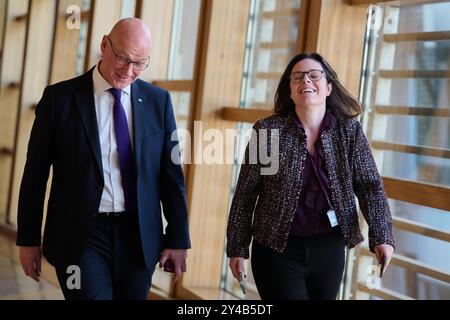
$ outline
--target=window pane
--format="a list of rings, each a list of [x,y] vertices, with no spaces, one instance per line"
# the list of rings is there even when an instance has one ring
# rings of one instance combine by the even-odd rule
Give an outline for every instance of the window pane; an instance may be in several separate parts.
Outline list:
[[[247,46],[244,63],[244,73],[242,82],[241,101],[241,107],[248,108],[252,108],[273,109],[273,102],[279,79],[287,64],[295,53],[295,48],[298,31],[298,20],[301,4],[301,0],[253,0],[251,4],[247,35]]]
[[[175,0],[172,26],[172,30],[169,61],[168,66],[168,80],[189,80],[193,78],[193,74],[195,59],[195,54],[200,8],[201,0]]]
[[[384,176],[427,184],[437,184],[444,188],[450,187],[450,160],[448,155],[450,148],[450,101],[449,97],[450,81],[449,65],[450,57],[450,21],[447,16],[450,11],[450,2],[436,4],[391,6],[387,5],[371,6],[369,12],[368,35],[364,68],[367,76],[363,82],[361,98],[364,107],[363,123],[380,172]],[[392,264],[381,280],[381,290],[386,289],[417,299],[444,299],[450,295],[450,284],[418,272],[414,265],[421,265],[440,270],[445,274],[450,270],[450,242],[435,238],[428,234],[424,234],[396,221],[396,217],[450,234],[450,212],[410,203],[388,199],[394,220],[395,253],[402,262],[401,266]],[[355,287],[364,284],[366,263],[376,264],[375,259],[358,256],[356,271],[359,284],[353,284],[353,291],[357,298],[376,298],[372,293],[367,294]],[[445,207],[445,202],[436,205]]]
[[[428,146],[438,148],[450,149],[450,139],[448,139],[448,128],[450,128],[450,118],[430,117],[421,116],[399,115],[388,115],[386,118],[386,132],[385,141],[395,143],[411,145]],[[447,136],[441,135],[447,131]]]

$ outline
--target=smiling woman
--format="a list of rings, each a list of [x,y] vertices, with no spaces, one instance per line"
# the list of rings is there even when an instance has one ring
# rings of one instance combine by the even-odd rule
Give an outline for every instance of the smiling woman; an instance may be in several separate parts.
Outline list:
[[[366,139],[359,122],[353,119],[361,110],[360,105],[340,83],[335,72],[322,56],[316,53],[303,53],[294,57],[287,66],[280,80],[275,98],[275,115],[258,121],[253,127],[257,141],[264,139],[263,132],[277,130],[279,142],[279,170],[271,175],[262,175],[259,169],[264,166],[260,157],[257,163],[248,163],[248,159],[269,151],[270,143],[255,150],[247,146],[229,216],[227,234],[227,254],[230,258],[230,268],[236,279],[244,269],[244,260],[249,257],[249,245],[253,236],[251,265],[256,286],[262,299],[335,299],[342,279],[346,246],[351,248],[362,242],[363,238],[359,227],[355,199],[356,195],[365,218],[369,225],[369,246],[379,261],[385,259],[387,267],[393,252],[393,242],[391,216],[382,182]]]

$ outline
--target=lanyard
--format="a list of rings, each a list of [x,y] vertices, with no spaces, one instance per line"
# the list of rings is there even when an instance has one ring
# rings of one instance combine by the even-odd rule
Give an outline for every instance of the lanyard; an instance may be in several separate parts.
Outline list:
[[[317,164],[318,153],[316,147],[316,151],[313,158],[310,154],[309,157],[310,161],[313,168],[313,170],[321,188],[321,189],[327,200],[329,207],[334,210],[325,188],[318,173]]]

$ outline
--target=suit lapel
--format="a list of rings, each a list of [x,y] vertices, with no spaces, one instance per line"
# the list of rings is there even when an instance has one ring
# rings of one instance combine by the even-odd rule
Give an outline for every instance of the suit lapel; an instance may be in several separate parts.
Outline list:
[[[140,168],[140,161],[141,157],[142,143],[144,136],[144,131],[143,122],[145,118],[145,113],[144,106],[146,102],[145,100],[145,96],[140,89],[138,80],[131,85],[131,98],[133,113],[134,138],[134,142],[136,159],[136,168]],[[139,173],[139,170],[136,171]]]
[[[95,109],[94,94],[92,75],[93,68],[85,74],[81,84],[80,89],[75,96],[77,104],[81,117],[85,131],[87,136],[98,167],[103,177],[103,169],[102,165],[100,143],[99,138],[99,134],[97,122],[97,118]]]

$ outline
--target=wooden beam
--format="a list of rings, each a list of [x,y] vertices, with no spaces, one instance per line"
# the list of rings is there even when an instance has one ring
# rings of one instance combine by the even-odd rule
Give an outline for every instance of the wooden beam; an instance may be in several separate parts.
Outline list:
[[[156,80],[152,82],[152,83],[157,86],[165,89],[171,91],[187,91],[191,92],[193,88],[194,85],[192,80]]]
[[[281,78],[282,72],[257,72],[256,75],[257,78],[264,79],[277,79]]]
[[[349,0],[349,4],[357,6],[360,5],[381,4],[385,4],[395,6],[403,6],[401,7],[410,6],[415,6],[427,4],[432,4],[444,2],[448,2],[448,0]]]
[[[429,147],[418,146],[392,143],[381,141],[372,141],[371,146],[376,149],[385,150],[389,150],[398,152],[411,153],[420,155],[437,157],[450,159],[450,150],[448,149]]]
[[[239,122],[246,122],[253,123],[260,119],[267,117],[273,114],[273,112],[269,110],[255,109],[245,109],[233,107],[223,107],[220,113],[220,117],[224,120],[234,121]]]
[[[440,230],[435,228],[432,228],[424,224],[416,222],[406,219],[398,217],[393,217],[393,223],[394,227],[410,232],[417,233],[431,238],[438,239],[443,241],[450,242],[450,233],[444,230]]]
[[[426,116],[443,117],[450,117],[450,108],[434,108],[418,107],[398,106],[376,105],[375,110],[376,112],[381,114],[404,115]]]
[[[384,186],[388,197],[397,200],[443,210],[450,211],[450,188],[435,185],[385,177],[383,177]]]
[[[293,48],[295,44],[294,42],[284,41],[278,41],[273,42],[261,42],[260,44],[260,48],[263,49],[286,49]]]
[[[7,87],[9,88],[7,89],[20,89],[21,85],[20,82],[10,82]]]
[[[21,14],[23,15],[19,15],[14,18],[15,21],[18,22],[23,22],[27,20],[28,16],[28,14]]]
[[[437,31],[435,32],[418,32],[408,33],[388,34],[384,34],[383,37],[384,41],[389,42],[412,41],[433,41],[446,40],[450,40],[450,31]]]
[[[0,235],[4,236],[5,237],[14,242],[16,242],[15,241],[17,237],[17,233],[16,228],[8,224],[0,223]]]
[[[384,78],[450,78],[450,70],[379,70],[379,75]]]
[[[80,12],[80,19],[81,21],[85,20],[84,21],[89,19],[90,14],[90,10],[84,10]],[[71,17],[72,17],[73,13],[66,13],[66,14],[65,18],[67,19]]]
[[[386,288],[370,288],[366,285],[362,283],[357,283],[357,290],[365,292],[370,294],[371,295],[381,298],[385,300],[415,300],[415,299],[397,292],[391,290]]]
[[[298,10],[296,9],[289,8],[289,9],[278,10],[274,11],[267,11],[262,14],[263,18],[269,19],[273,19],[278,17],[287,16],[294,16],[298,14]]]
[[[13,154],[13,150],[9,148],[3,147],[1,148],[0,149],[0,155],[3,156],[12,156]]]

